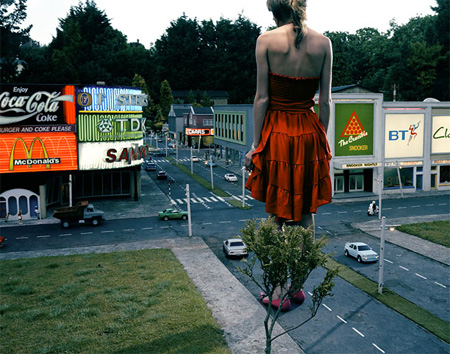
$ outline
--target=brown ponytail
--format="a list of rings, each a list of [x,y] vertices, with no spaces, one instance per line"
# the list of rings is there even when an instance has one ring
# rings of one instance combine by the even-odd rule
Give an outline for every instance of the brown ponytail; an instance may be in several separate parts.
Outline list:
[[[297,48],[299,48],[302,39],[306,32],[306,26],[305,22],[306,18],[306,0],[290,0],[290,6],[292,10],[292,17],[294,28],[295,33],[296,31],[295,46]]]
[[[306,4],[307,0],[267,0],[267,7],[273,14],[276,19],[284,21],[291,19],[293,23],[296,34],[295,43],[296,48],[300,48],[300,43],[302,39],[306,32],[306,27],[305,23],[306,17]]]

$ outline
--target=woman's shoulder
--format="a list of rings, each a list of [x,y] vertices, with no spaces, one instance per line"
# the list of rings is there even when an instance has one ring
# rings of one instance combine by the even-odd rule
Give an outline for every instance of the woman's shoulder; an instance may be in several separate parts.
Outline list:
[[[330,42],[329,38],[322,34],[308,27],[307,32],[307,36],[310,40],[318,43],[319,44],[328,45]]]

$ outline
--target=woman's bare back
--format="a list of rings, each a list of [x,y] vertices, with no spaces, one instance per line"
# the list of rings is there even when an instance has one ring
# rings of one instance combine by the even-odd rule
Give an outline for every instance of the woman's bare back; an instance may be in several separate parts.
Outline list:
[[[268,62],[270,72],[293,77],[317,77],[321,76],[322,71],[327,51],[330,46],[329,39],[315,31],[308,28],[300,44],[300,48],[296,48],[294,43],[296,34],[291,23],[289,23],[276,29],[264,33],[263,36],[266,36]]]

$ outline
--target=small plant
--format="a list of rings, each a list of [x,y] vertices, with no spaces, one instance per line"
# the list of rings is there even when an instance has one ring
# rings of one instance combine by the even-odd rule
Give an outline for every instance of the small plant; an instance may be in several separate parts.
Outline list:
[[[255,254],[249,259],[244,261],[246,267],[238,269],[244,274],[248,276],[261,290],[268,298],[267,314],[264,320],[266,339],[266,354],[271,353],[272,342],[277,338],[305,324],[315,316],[324,298],[332,295],[331,291],[334,286],[332,279],[337,274],[338,268],[328,270],[321,284],[313,289],[309,315],[304,321],[276,336],[272,337],[273,328],[280,314],[282,304],[303,289],[304,284],[313,270],[326,264],[328,258],[320,251],[325,243],[324,237],[315,242],[314,241],[312,228],[306,229],[299,226],[292,226],[280,228],[272,218],[259,221],[249,220],[242,232],[242,238],[247,246],[247,250]],[[271,306],[276,289],[285,289],[281,294],[281,303],[277,310],[273,310]],[[263,273],[262,277],[254,275],[260,273],[253,270],[258,260]]]

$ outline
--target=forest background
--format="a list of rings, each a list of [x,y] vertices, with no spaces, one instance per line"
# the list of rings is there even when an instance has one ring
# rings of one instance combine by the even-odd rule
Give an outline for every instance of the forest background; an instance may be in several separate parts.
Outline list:
[[[170,90],[188,90],[190,94],[183,103],[195,103],[207,105],[211,102],[205,94],[206,90],[224,90],[229,93],[229,104],[252,103],[256,84],[256,68],[254,51],[257,37],[262,33],[262,29],[241,15],[233,20],[222,18],[217,21],[192,19],[184,15],[173,21],[162,36],[148,49],[138,42],[128,43],[127,38],[123,33],[113,28],[106,13],[98,9],[95,1],[89,0],[72,7],[66,17],[60,19],[56,33],[49,45],[41,45],[30,37],[30,27],[23,28],[23,23],[27,16],[26,0],[2,0],[0,7],[0,19],[1,51],[0,55],[1,83],[58,83],[83,85],[104,82],[109,86],[140,86],[151,96],[151,105],[146,114],[153,119],[159,114],[158,120],[166,118],[167,110],[160,107]],[[397,101],[422,101],[430,96],[441,101],[450,101],[449,92],[450,0],[437,0],[437,6],[432,8],[434,15],[412,18],[404,25],[399,25],[392,21],[386,33],[381,33],[375,28],[360,28],[354,35],[347,32],[325,32],[332,42],[334,52],[333,87],[357,84],[372,91],[383,93],[385,101],[392,101],[395,84]]]

